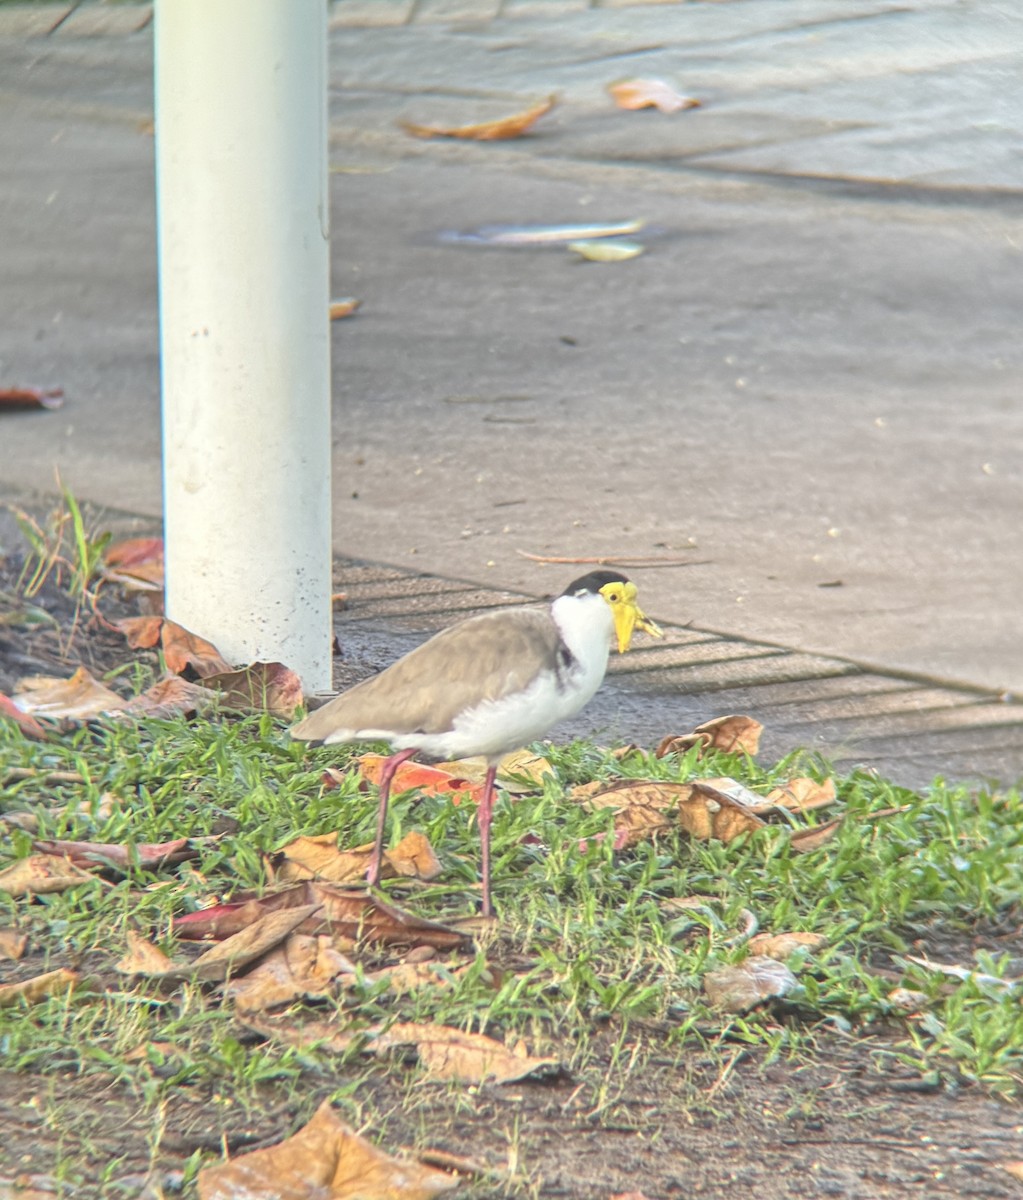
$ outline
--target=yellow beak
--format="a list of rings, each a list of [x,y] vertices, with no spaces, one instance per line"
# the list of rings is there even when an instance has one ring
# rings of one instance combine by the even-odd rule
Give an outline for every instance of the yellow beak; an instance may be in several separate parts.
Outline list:
[[[623,653],[629,649],[634,632],[638,630],[654,637],[664,637],[663,631],[643,613],[636,603],[637,588],[632,582],[607,584],[600,590],[612,611],[619,653]]]

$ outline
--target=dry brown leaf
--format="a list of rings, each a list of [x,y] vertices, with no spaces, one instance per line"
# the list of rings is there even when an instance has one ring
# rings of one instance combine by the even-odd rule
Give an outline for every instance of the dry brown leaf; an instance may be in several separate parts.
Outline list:
[[[499,787],[506,792],[520,794],[542,790],[544,777],[555,777],[554,768],[544,756],[524,748],[504,756],[498,764],[497,779]],[[436,769],[445,771],[457,779],[463,779],[474,785],[482,785],[488,768],[487,759],[477,756],[464,759],[437,763]]]
[[[42,854],[66,858],[75,864],[84,868],[113,866],[125,869],[135,864],[148,869],[177,864],[199,856],[198,839],[194,842],[187,838],[179,838],[170,842],[157,844],[101,843],[83,841],[35,840],[32,848]]]
[[[790,833],[790,840],[793,851],[799,853],[805,853],[816,849],[832,839],[843,822],[844,818],[839,817],[820,825],[810,826]]]
[[[742,794],[747,791],[734,781],[727,779],[694,781],[690,797],[679,805],[679,823],[682,829],[698,840],[716,839],[728,843],[741,835],[764,827],[765,823],[756,813],[753,806],[745,802]]]
[[[167,669],[174,674],[181,674],[190,667],[200,679],[220,674],[233,672],[232,666],[227,663],[213,644],[170,620],[164,618],[161,629],[161,644]]]
[[[320,835],[302,835],[280,849],[273,857],[270,869],[274,882],[278,884],[289,883],[298,880],[316,878],[335,883],[355,882],[365,876],[372,853],[372,844],[343,851],[337,847],[337,831]]]
[[[837,794],[834,780],[830,778],[820,782],[808,777],[796,777],[773,789],[767,796],[767,801],[775,806],[795,811],[806,811],[828,806],[836,802]]]
[[[18,860],[0,872],[0,890],[14,896],[36,895],[57,893],[87,882],[94,883],[98,880],[91,872],[83,870],[67,858],[45,854],[35,854],[26,858]]]
[[[888,993],[888,1000],[895,1007],[909,1013],[919,1012],[927,1008],[930,1003],[930,997],[925,993],[916,990],[900,987],[894,989]]]
[[[109,545],[104,553],[103,577],[109,581],[114,582],[131,591],[162,592],[164,585],[164,546],[162,538],[149,537],[126,539]]]
[[[240,669],[206,673],[200,672],[204,687],[218,690],[220,705],[233,711],[250,712],[268,712],[289,720],[304,702],[301,681],[297,673],[279,662],[258,662]]]
[[[206,981],[221,981],[230,974],[237,974],[249,963],[259,958],[277,945],[317,911],[319,906],[315,903],[269,913],[204,953],[189,966],[188,972],[197,978]]]
[[[436,962],[405,961],[367,974],[366,979],[374,983],[386,981],[393,992],[400,995],[419,990],[424,987],[449,987],[469,970],[468,964],[453,969]]]
[[[996,1164],[1002,1169],[1009,1173],[1016,1179],[1023,1182],[1023,1161],[1011,1161]]]
[[[160,680],[145,691],[125,704],[125,713],[137,716],[168,718],[178,715],[188,715],[206,710],[221,703],[219,692],[174,675],[169,675]]]
[[[725,967],[707,974],[703,982],[704,990],[711,1004],[728,1012],[745,1013],[767,1000],[787,995],[799,983],[791,971],[782,963],[765,956],[751,956],[739,965]]]
[[[403,121],[398,124],[408,133],[421,138],[448,137],[475,140],[504,140],[518,137],[526,133],[537,120],[551,110],[557,101],[554,95],[518,114],[497,120],[455,127],[424,125]]]
[[[26,948],[28,939],[27,934],[11,927],[2,927],[0,931],[0,957],[16,961],[22,957]]]
[[[267,954],[243,977],[230,979],[223,993],[234,1001],[237,1011],[242,1014],[262,1012],[307,997],[315,998],[332,995],[336,991],[335,983],[341,975],[355,975],[357,969],[354,963],[334,947],[330,937],[293,934]]]
[[[452,949],[463,946],[468,937],[464,931],[423,919],[387,903],[361,889],[348,891],[320,881],[307,880],[278,892],[217,905],[173,920],[172,930],[176,937],[195,940],[226,937],[244,929],[268,913],[291,910],[307,905],[323,909],[307,919],[301,928],[302,933],[332,935],[336,941],[345,937],[352,943],[359,942],[408,946],[429,945],[439,949]]]
[[[64,402],[64,393],[62,387],[46,388],[31,386],[0,387],[0,410],[7,408],[31,408],[54,409],[60,408]]]
[[[126,703],[120,696],[100,683],[82,666],[68,679],[45,676],[28,677],[21,680],[13,700],[18,709],[25,713],[54,718],[87,719],[101,715],[121,713]]]
[[[0,985],[0,1008],[7,1007],[22,1003],[29,1004],[37,1003],[52,995],[63,994],[75,988],[80,980],[79,974],[71,970],[60,968],[20,982]]]
[[[654,106],[662,113],[673,113],[687,109],[698,107],[702,104],[698,99],[680,94],[666,82],[658,79],[628,79],[608,86],[608,90],[620,108],[628,110],[636,110]]]
[[[247,1153],[223,1164],[200,1170],[197,1181],[200,1200],[415,1200],[426,1200],[457,1187],[459,1181],[444,1173],[413,1162],[394,1159],[358,1135],[337,1117],[327,1101],[323,1103],[308,1124],[292,1137],[272,1147]]]
[[[537,1072],[549,1072],[558,1068],[557,1060],[530,1057],[521,1045],[511,1051],[495,1040],[480,1034],[474,1034],[437,1024],[397,1023],[373,1041],[371,1048],[375,1050],[387,1049],[397,1045],[415,1045],[423,1066],[433,1077],[475,1084],[489,1083],[500,1084],[516,1081]]]
[[[358,1038],[362,1038],[376,1031],[355,1029],[339,1030],[336,1019],[307,1021],[298,1025],[282,1017],[261,1017],[250,1014],[238,1014],[240,1023],[265,1037],[285,1044],[306,1047],[316,1046],[337,1053],[346,1053]]]
[[[124,634],[129,647],[135,649],[145,649],[155,647],[160,640],[164,621],[163,615],[146,615],[123,618],[113,622],[114,627]]]
[[[758,751],[763,725],[751,717],[740,715],[728,715],[708,721],[694,728],[690,734],[670,735],[660,742],[655,751],[655,757],[662,758],[669,754],[684,754],[695,746],[701,746],[702,750],[712,749],[727,753],[744,753],[754,757]]]
[[[178,969],[179,964],[175,964],[171,958],[154,944],[133,930],[127,930],[128,951],[115,965],[115,970],[124,974],[131,974],[161,976]]]
[[[827,944],[828,940],[827,936],[819,933],[797,931],[773,934],[763,933],[751,938],[748,944],[751,954],[784,961],[798,949],[816,950]]]
[[[672,822],[667,815],[668,811],[680,805],[691,792],[691,785],[665,781],[643,780],[626,780],[615,783],[609,787],[598,784],[596,791],[586,784],[571,792],[572,799],[582,800],[591,809],[610,809],[614,811],[615,846],[619,849],[629,847],[672,828]]]
[[[412,830],[403,837],[397,845],[383,855],[384,861],[392,867],[398,876],[428,881],[435,879],[441,874],[443,869],[437,856],[426,836],[418,831]]]
[[[329,305],[329,319],[332,321],[349,317],[353,315],[361,305],[361,301],[352,297],[347,297],[331,301]]]
[[[291,882],[302,879],[316,878],[335,883],[355,882],[365,876],[373,851],[372,843],[342,851],[337,846],[337,832],[322,835],[301,836],[282,848],[274,858],[272,870],[274,880],[279,883]],[[427,838],[419,831],[409,831],[392,850],[385,852],[381,872],[383,877],[405,876],[430,881],[442,872],[441,865]]]

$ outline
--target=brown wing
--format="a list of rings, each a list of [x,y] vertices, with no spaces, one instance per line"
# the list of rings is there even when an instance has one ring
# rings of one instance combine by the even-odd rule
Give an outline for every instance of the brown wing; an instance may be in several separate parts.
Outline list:
[[[313,713],[292,730],[293,736],[306,740],[353,740],[363,731],[402,733],[441,733],[450,730],[456,715],[486,699],[494,700],[523,689],[542,669],[556,670],[559,641],[558,629],[546,609],[524,609],[479,615],[439,633],[377,675],[344,692]]]

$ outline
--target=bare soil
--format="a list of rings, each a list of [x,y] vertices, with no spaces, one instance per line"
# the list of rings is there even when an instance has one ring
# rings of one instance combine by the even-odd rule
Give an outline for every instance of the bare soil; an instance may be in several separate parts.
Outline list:
[[[583,1200],[634,1193],[649,1197],[845,1197],[872,1200],[882,1197],[1019,1197],[1023,1186],[1004,1165],[1023,1161],[1023,1111],[954,1078],[924,1079],[900,1062],[883,1033],[864,1039],[824,1027],[811,1054],[768,1061],[766,1051],[729,1043],[677,1053],[666,1048],[665,1029],[632,1027],[623,1054],[612,1055],[622,1031],[610,1024],[597,1036],[595,1057],[581,1078],[565,1072],[549,1080],[467,1090],[420,1082],[413,1086],[401,1061],[379,1065],[359,1084],[358,1102],[384,1117],[370,1132],[382,1135],[387,1149],[428,1146],[502,1169],[513,1161],[520,1186],[477,1178],[471,1194],[482,1196],[515,1194]],[[166,1105],[155,1106],[111,1074],[76,1074],[51,1061],[41,1070],[11,1071],[0,1061],[0,1198],[61,1195],[156,1197],[178,1193],[183,1164],[197,1150],[235,1153],[275,1143],[305,1123],[321,1100],[366,1071],[366,1065],[338,1063],[336,1071],[261,1088],[251,1109],[206,1087],[177,1086]],[[56,619],[28,636],[0,625],[0,691],[29,673],[69,673],[82,663],[98,674],[127,660],[124,639],[75,607],[61,589],[47,585],[33,601]],[[123,987],[104,956],[65,964],[88,972],[98,989]],[[71,1160],[82,1183],[60,1189],[51,1178],[55,1162]],[[11,597],[17,580],[17,562],[0,558],[0,593]],[[136,611],[112,593],[103,602],[108,618]],[[31,953],[18,965],[17,976],[34,974],[42,968]],[[239,1023],[236,1037],[244,1044],[260,1037]],[[776,1013],[777,1022],[798,1021],[798,1013]],[[63,965],[51,955],[47,967]]]

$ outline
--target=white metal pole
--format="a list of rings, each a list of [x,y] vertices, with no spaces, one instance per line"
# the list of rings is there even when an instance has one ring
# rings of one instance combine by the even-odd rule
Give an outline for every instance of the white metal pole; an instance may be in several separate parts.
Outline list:
[[[156,0],[154,34],[167,608],[169,617],[215,644],[230,661],[280,660],[297,670],[308,693],[330,690],[330,413],[326,6],[325,0]]]

